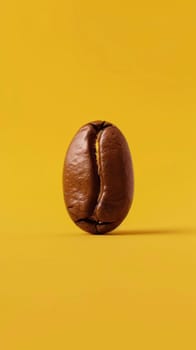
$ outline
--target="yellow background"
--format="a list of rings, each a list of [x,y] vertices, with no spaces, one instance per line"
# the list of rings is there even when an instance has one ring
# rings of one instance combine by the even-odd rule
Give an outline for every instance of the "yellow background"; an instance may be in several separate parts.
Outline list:
[[[21,1],[8,0],[1,2],[0,9],[0,265],[0,346],[2,350],[71,349],[195,349],[196,301],[196,167],[195,163],[196,153],[196,46],[195,0],[171,1],[131,1],[49,0]],[[91,236],[80,231],[70,220],[64,208],[62,192],[62,169],[65,152],[71,139],[80,126],[89,121],[98,119],[109,120],[120,128],[128,140],[133,157],[135,176],[135,195],[133,207],[123,224],[112,234],[105,236]]]

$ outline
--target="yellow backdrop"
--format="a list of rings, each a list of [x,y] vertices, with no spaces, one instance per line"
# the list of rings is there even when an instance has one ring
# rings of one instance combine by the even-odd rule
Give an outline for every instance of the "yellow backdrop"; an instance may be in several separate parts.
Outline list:
[[[8,0],[1,3],[0,16],[0,244],[1,277],[0,282],[0,346],[2,350],[74,349],[184,349],[196,349],[195,327],[196,321],[196,148],[196,44],[195,0],[135,1],[45,0],[25,1]],[[98,119],[109,120],[120,128],[128,140],[133,158],[135,177],[135,195],[133,207],[123,224],[112,234],[105,236],[92,236],[84,233],[71,222],[64,208],[62,189],[62,170],[65,151],[71,139],[80,126],[89,121]]]

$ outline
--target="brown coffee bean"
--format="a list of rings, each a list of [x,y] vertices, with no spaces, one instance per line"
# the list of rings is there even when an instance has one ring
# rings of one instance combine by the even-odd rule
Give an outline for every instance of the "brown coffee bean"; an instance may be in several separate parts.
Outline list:
[[[101,121],[96,121],[87,124],[80,128],[72,140],[66,154],[63,172],[63,182],[64,198],[67,209],[73,221],[82,229],[90,233],[99,234],[109,232],[118,226],[126,216],[132,203],[133,197],[133,170],[131,157],[128,145],[125,138],[117,127],[107,122]]]

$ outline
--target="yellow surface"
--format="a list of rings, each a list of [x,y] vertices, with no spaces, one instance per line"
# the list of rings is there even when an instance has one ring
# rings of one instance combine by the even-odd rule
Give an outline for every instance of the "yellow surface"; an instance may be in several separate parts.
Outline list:
[[[196,59],[195,40],[196,34],[195,1],[110,1],[59,1],[21,1],[7,0],[0,3],[0,191],[0,348],[4,350],[119,349],[186,349],[191,350],[196,348],[195,328],[196,322],[196,153]],[[135,174],[135,197],[131,212],[119,229],[107,236],[91,236],[80,231],[70,220],[64,208],[61,183],[64,154],[73,135],[82,124],[95,119],[106,119],[117,125],[127,138],[132,152]]]

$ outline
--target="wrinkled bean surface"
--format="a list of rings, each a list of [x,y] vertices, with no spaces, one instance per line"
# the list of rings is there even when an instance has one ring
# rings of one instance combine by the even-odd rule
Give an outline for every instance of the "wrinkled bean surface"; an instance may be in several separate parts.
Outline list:
[[[80,128],[72,140],[66,154],[63,172],[63,182],[64,198],[67,209],[73,221],[82,229],[90,233],[99,234],[109,232],[118,226],[123,220],[129,211],[133,198],[133,170],[131,157],[127,141],[119,129],[115,126],[107,122],[101,121],[96,121],[87,124]]]

